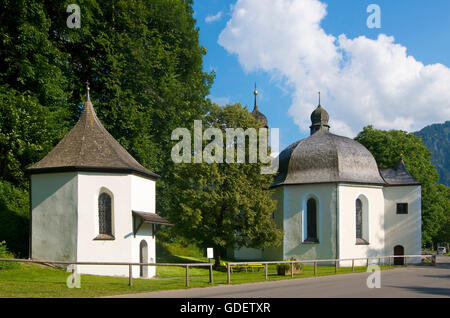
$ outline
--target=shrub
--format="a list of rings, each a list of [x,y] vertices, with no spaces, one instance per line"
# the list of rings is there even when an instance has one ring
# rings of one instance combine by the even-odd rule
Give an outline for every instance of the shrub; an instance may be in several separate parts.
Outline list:
[[[287,263],[283,263],[281,264],[277,264],[277,271],[278,275],[285,275],[290,274],[291,268],[291,264]],[[303,267],[303,263],[294,263],[294,274],[297,273],[301,273]],[[295,258],[289,258],[291,259],[287,259],[287,261],[297,261],[297,259]]]
[[[1,243],[0,241],[0,258],[14,258],[14,255],[8,251],[5,240],[4,242],[3,240]],[[0,261],[0,270],[9,269],[19,268],[20,264],[16,262],[10,262]]]
[[[27,191],[17,187],[6,181],[0,181],[0,241],[7,241],[9,251],[20,257],[28,257],[29,230],[29,196]]]

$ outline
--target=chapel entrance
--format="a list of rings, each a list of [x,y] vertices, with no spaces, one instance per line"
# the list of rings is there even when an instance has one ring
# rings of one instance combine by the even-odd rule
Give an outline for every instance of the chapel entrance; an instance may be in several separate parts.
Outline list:
[[[140,263],[148,263],[148,246],[146,241],[144,240],[142,240],[140,244]],[[140,268],[140,277],[148,277],[148,266],[141,265]]]
[[[398,245],[394,247],[394,256],[397,256],[404,255],[404,247],[400,245]],[[395,257],[394,260],[394,265],[404,265],[404,258],[402,257]]]

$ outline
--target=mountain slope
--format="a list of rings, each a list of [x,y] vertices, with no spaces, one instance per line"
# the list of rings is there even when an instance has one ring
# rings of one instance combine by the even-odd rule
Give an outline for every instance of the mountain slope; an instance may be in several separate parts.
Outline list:
[[[422,137],[423,142],[432,154],[431,161],[438,171],[440,175],[439,183],[450,186],[450,143],[449,139],[450,129],[450,121],[446,121],[445,123],[441,124],[433,124],[425,127],[421,130],[414,134]]]

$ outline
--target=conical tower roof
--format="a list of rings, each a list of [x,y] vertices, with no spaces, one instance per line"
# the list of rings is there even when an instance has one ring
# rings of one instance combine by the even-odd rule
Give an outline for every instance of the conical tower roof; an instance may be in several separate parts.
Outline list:
[[[90,100],[88,88],[87,99],[84,105],[84,110],[77,123],[55,147],[41,160],[28,168],[27,172],[31,174],[68,171],[93,171],[98,172],[131,173],[154,179],[160,178],[158,175],[145,168],[134,159],[114,138],[103,126],[97,116]]]

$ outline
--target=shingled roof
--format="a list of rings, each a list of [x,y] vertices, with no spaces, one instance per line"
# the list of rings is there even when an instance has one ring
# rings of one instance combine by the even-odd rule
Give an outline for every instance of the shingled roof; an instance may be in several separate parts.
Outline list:
[[[77,171],[109,172],[118,173],[131,173],[154,179],[160,178],[158,175],[145,168],[134,159],[114,138],[103,126],[97,117],[89,97],[89,91],[88,89],[87,99],[84,105],[84,110],[77,123],[72,129],[43,159],[28,168],[27,172],[31,174],[52,172]]]
[[[375,159],[368,149],[356,141],[352,139],[330,133],[328,124],[329,116],[325,109],[319,104],[316,110],[312,113],[311,118],[312,123],[310,136],[294,143],[281,152],[279,156],[279,168],[278,173],[271,187],[283,185],[300,184],[327,183],[334,182],[384,185],[385,183],[381,176]]]
[[[388,185],[419,185],[420,183],[413,177],[411,175],[408,171],[404,163],[403,159],[399,159],[399,160],[394,168],[380,168],[380,173],[382,177]]]

